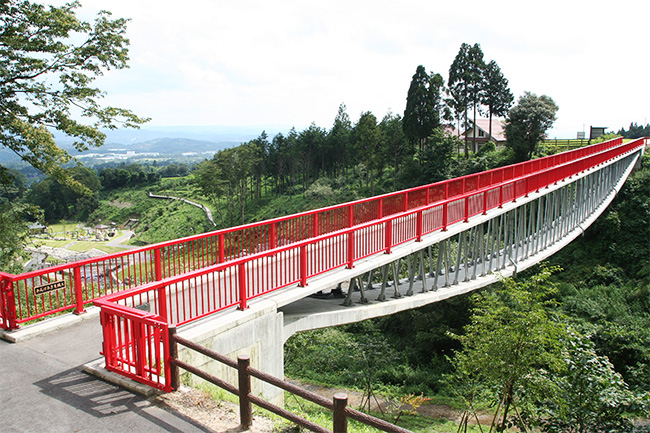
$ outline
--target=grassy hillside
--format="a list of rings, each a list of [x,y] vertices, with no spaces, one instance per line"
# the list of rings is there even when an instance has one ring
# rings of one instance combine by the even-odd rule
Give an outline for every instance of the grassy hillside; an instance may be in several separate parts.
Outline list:
[[[169,195],[191,199],[200,202],[205,200],[197,194],[191,183],[192,177],[188,176],[183,178],[162,179],[160,183],[154,186],[116,190],[104,195],[100,201],[100,206],[91,216],[92,221],[114,222],[120,225],[125,224],[130,219],[138,220],[132,227],[136,234],[131,243],[137,245],[141,245],[160,242],[191,235],[214,229],[207,219],[203,211],[196,207],[179,201],[149,198],[148,192],[160,195]]]

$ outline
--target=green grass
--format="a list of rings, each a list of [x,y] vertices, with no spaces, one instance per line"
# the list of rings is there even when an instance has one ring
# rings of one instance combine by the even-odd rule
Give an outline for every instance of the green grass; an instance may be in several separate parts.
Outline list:
[[[286,391],[284,399],[284,408],[289,411],[325,428],[332,429],[332,412],[318,405],[305,400]],[[454,421],[433,418],[422,415],[402,415],[398,422],[399,426],[417,433],[437,433],[458,432],[458,423]],[[227,401],[238,405],[238,397],[216,386],[207,383],[203,383],[196,388],[208,394],[215,401]],[[254,414],[270,419],[274,422],[276,431],[281,432],[293,426],[291,422],[277,415],[253,405]],[[348,433],[375,433],[377,429],[351,419],[348,422]],[[369,414],[392,423],[396,415],[376,413],[373,412]],[[486,425],[482,429],[477,426],[468,426],[467,432],[476,433],[487,431]]]
[[[33,244],[36,245],[42,245],[54,248],[60,248],[70,243],[72,241],[70,240],[58,240],[42,239],[38,238],[36,239],[32,239]]]

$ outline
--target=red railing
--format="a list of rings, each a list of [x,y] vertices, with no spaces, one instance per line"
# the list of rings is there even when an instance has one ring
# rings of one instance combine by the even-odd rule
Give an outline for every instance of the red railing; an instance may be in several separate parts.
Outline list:
[[[104,351],[107,369],[125,374],[143,383],[162,389],[169,390],[168,384],[162,380],[156,366],[163,364],[163,358],[154,358],[157,353],[167,353],[162,349],[156,349],[158,344],[167,344],[160,339],[153,345],[139,340],[155,334],[153,328],[164,327],[169,324],[181,325],[234,306],[246,310],[248,301],[267,293],[296,284],[305,286],[310,278],[341,267],[353,267],[356,261],[380,253],[388,253],[397,245],[420,239],[424,235],[440,230],[507,203],[644,146],[644,139],[632,142],[518,178],[478,188],[468,192],[350,227],[235,259],[143,285],[137,288],[103,297],[94,303],[102,308],[102,323],[104,335]],[[145,364],[133,365],[138,360],[147,360]],[[134,371],[144,372],[144,376],[138,376]]]
[[[100,297],[216,264],[224,263],[236,258],[273,249],[376,220],[502,183],[613,148],[621,144],[623,139],[617,138],[603,143],[505,167],[393,193],[265,221],[202,234],[90,259],[56,266],[19,275],[0,274],[0,284],[4,285],[3,294],[0,298],[0,326],[6,329],[16,329],[20,324],[71,309],[78,313],[82,312],[85,305]]]

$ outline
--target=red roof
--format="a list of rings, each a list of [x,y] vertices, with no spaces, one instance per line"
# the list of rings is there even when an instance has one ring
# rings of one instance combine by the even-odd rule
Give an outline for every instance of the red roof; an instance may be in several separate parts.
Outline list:
[[[492,139],[497,142],[506,140],[505,134],[504,119],[498,118],[492,118]],[[476,118],[476,126],[481,130],[485,131],[486,135],[490,133],[490,120],[483,118]]]

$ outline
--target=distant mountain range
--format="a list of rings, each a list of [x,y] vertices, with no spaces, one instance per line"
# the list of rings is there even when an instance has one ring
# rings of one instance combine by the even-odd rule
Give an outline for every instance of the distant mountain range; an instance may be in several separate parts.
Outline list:
[[[79,153],[73,147],[73,139],[60,134],[55,134],[57,145],[69,152],[74,156],[85,158],[92,158],[112,154],[156,154],[162,156],[178,156],[192,154],[209,154],[226,148],[233,147],[257,137],[265,130],[270,138],[280,132],[287,133],[291,127],[218,127],[185,126],[173,127],[156,127],[152,126],[137,130],[131,129],[123,129],[112,131],[104,131],[106,135],[105,144],[98,148],[92,148],[85,152]],[[20,158],[4,147],[0,147],[0,163],[18,163]]]

